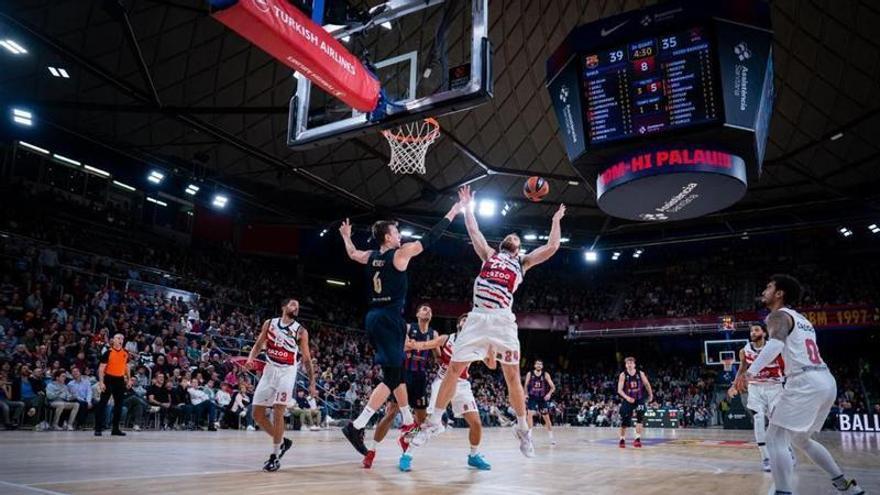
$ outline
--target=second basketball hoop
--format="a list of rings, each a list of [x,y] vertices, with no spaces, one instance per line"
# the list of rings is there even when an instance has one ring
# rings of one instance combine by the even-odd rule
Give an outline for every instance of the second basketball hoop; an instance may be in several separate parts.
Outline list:
[[[440,135],[440,126],[436,119],[429,118],[403,124],[395,128],[382,131],[383,136],[387,139],[391,153],[389,166],[394,173],[405,174],[426,174],[425,159],[427,150],[430,146]]]

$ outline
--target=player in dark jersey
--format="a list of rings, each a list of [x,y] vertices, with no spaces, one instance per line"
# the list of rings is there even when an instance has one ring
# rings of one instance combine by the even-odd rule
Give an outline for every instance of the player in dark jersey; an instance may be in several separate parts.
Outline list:
[[[540,414],[542,418],[552,445],[556,445],[556,443],[552,429],[552,424],[547,403],[555,391],[555,386],[549,374],[543,371],[543,361],[539,359],[535,361],[533,371],[528,372],[525,378],[524,385],[527,395],[527,411],[529,428],[533,428],[533,419],[535,415]]]
[[[426,410],[428,402],[428,378],[427,373],[433,357],[433,350],[420,350],[410,349],[406,350],[403,373],[410,408],[415,412],[415,421],[418,425],[424,420],[427,414]],[[376,425],[373,440],[367,443],[368,453],[364,456],[363,463],[364,468],[371,468],[376,452],[376,448],[386,436],[399,409],[396,401],[386,404],[385,415],[380,422]],[[422,303],[417,310],[417,324],[407,324],[407,340],[413,342],[427,342],[437,337],[437,332],[430,327],[432,312],[430,305]],[[402,437],[398,440],[405,452],[408,448],[408,442]]]
[[[618,393],[624,400],[621,405],[620,409],[621,423],[619,447],[625,449],[625,440],[626,428],[632,426],[632,418],[634,411],[636,415],[636,433],[633,446],[639,449],[642,445],[640,440],[643,427],[643,418],[647,403],[653,401],[653,391],[646,374],[636,367],[636,361],[634,357],[625,357],[625,364],[626,369],[620,373],[618,383]]]
[[[406,386],[403,382],[404,347],[406,334],[406,323],[402,316],[405,304],[408,283],[406,271],[411,259],[436,242],[462,208],[458,201],[440,222],[420,240],[403,244],[396,223],[389,221],[377,221],[372,228],[373,237],[379,245],[379,249],[366,251],[357,249],[351,239],[352,227],[347,218],[339,229],[349,258],[366,266],[368,311],[365,320],[365,330],[375,351],[374,362],[382,367],[383,376],[382,381],[372,392],[367,404],[357,418],[343,427],[343,433],[356,450],[362,455],[366,455],[368,451],[364,442],[364,430],[371,418],[393,392],[398,403],[403,422],[402,433],[405,434],[416,427],[409,404]]]

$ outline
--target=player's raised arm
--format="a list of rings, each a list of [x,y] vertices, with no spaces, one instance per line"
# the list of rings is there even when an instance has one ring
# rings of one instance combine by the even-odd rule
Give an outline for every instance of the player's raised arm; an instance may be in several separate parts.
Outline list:
[[[462,209],[460,202],[456,202],[442,219],[420,240],[403,244],[400,247],[394,255],[394,264],[400,270],[405,270],[410,259],[420,254],[439,240],[443,233]]]
[[[352,225],[347,217],[342,223],[339,229],[342,238],[345,245],[347,255],[354,261],[363,264],[367,264],[369,260],[370,252],[359,250],[355,247],[351,238],[352,230]]]
[[[466,228],[470,239],[475,250],[481,260],[485,262],[490,257],[495,254],[495,250],[489,246],[479,228],[472,207],[475,200],[475,195],[471,190],[469,185],[465,185],[459,189],[459,200],[464,210]]]
[[[535,249],[523,257],[522,267],[524,272],[533,267],[546,261],[556,253],[560,246],[561,232],[561,228],[560,223],[565,214],[566,208],[564,204],[561,204],[553,216],[549,238],[546,244]]]

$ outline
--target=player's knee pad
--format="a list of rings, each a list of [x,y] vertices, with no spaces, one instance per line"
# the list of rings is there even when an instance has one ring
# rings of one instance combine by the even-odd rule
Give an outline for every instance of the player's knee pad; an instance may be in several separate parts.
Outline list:
[[[393,391],[395,389],[403,382],[402,377],[402,367],[396,367],[382,366],[383,376],[382,384],[383,382],[387,387]]]

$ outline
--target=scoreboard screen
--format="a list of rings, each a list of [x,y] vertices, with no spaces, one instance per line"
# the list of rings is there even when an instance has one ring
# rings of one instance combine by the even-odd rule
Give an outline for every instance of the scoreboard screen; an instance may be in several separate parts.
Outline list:
[[[713,53],[709,34],[704,27],[695,27],[670,34],[643,39],[599,51],[591,51],[582,56],[582,87],[584,91],[586,135],[589,145],[596,146],[628,138],[654,134],[675,129],[719,121],[720,117]]]

